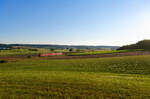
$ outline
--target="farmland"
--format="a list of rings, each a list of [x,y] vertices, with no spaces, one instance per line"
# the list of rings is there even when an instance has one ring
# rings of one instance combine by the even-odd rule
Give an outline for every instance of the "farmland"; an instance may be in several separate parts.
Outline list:
[[[97,51],[93,51],[81,52],[71,53],[67,55],[72,56],[76,56],[89,55],[93,55],[102,54],[106,54],[119,53],[133,52],[138,51],[142,51],[142,49],[137,49],[133,50],[107,50]]]
[[[33,54],[43,53],[47,53],[51,51],[50,50],[44,49],[38,49],[34,50],[30,49],[32,50],[28,49],[13,49],[9,50],[0,50],[0,56],[7,56],[20,55]]]
[[[34,55],[34,54],[36,55],[40,53],[60,53],[58,52],[68,53],[65,55],[70,56],[79,56],[94,55],[106,54],[119,53],[134,52],[138,51],[142,51],[142,49],[130,50],[93,50],[95,51],[87,50],[83,50],[80,52],[77,51],[71,52],[69,50],[59,49],[52,51],[50,49],[38,48],[36,49],[16,49],[4,50],[0,50],[0,56],[9,56],[24,55]]]
[[[14,98],[17,99],[24,99],[28,98],[45,99],[45,98],[50,99],[50,98],[55,99],[98,99],[96,98],[105,99],[110,99],[114,98],[119,99],[128,99],[126,98],[135,99],[146,99],[150,98],[150,69],[150,55],[145,55],[141,56],[127,56],[121,57],[105,58],[71,59],[70,60],[66,59],[58,60],[59,59],[50,60],[42,58],[38,58],[14,60],[8,60],[8,63],[0,63],[0,97],[6,99]]]

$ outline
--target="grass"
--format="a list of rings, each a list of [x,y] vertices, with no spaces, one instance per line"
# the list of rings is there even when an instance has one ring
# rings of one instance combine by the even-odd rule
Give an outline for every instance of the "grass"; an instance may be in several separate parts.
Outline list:
[[[36,51],[32,50],[34,51],[27,49],[18,49],[4,50],[0,50],[0,56],[8,56],[23,55],[29,55],[33,54],[46,53],[51,53],[64,52],[62,53],[66,52],[68,56],[75,56],[90,55],[105,54],[120,53],[130,52],[137,51],[142,51],[142,49],[130,50],[110,50],[96,51],[91,51],[77,52],[71,53],[73,52],[68,52],[68,50],[57,50],[59,49],[52,51],[48,50],[50,49],[44,49],[40,48]]]
[[[33,54],[46,53],[53,53],[64,52],[62,53],[67,52],[69,51],[65,50],[59,49],[52,51],[49,50],[51,49],[38,48],[36,51],[28,49],[18,49],[4,50],[0,50],[0,56],[10,56],[23,55],[29,55]]]
[[[76,56],[89,55],[93,55],[102,54],[106,54],[119,53],[131,52],[138,51],[142,51],[142,49],[138,49],[134,50],[109,50],[95,51],[82,52],[72,53],[67,54],[70,56]]]
[[[36,51],[32,51],[28,49],[13,49],[9,50],[0,50],[0,56],[6,56],[19,55],[33,54],[46,53],[50,52],[50,50],[46,49],[39,49]]]
[[[9,61],[8,63],[0,64],[0,98],[7,99],[29,99],[33,98],[38,99],[113,99],[111,98],[118,99],[149,99],[150,97],[150,56],[138,56],[106,58],[84,59],[75,59],[53,60],[33,59],[27,59],[15,61]]]

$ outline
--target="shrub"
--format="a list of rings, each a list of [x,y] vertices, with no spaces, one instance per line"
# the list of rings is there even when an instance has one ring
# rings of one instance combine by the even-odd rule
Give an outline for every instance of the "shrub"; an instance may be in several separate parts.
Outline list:
[[[5,60],[0,60],[0,63],[7,63],[9,61]]]
[[[27,58],[32,58],[32,56],[30,55],[28,55]]]
[[[38,49],[29,49],[29,51],[38,51]]]

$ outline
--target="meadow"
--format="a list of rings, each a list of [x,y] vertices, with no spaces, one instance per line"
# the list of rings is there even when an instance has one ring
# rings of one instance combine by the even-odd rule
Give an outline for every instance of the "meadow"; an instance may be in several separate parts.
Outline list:
[[[83,50],[80,52],[76,51],[70,52],[70,51],[66,49],[62,50],[64,49],[59,49],[51,51],[50,49],[41,48],[31,49],[25,48],[27,49],[16,49],[4,50],[0,50],[0,56],[9,56],[24,55],[32,55],[42,53],[54,53],[61,52],[66,53],[67,56],[81,56],[92,55],[105,54],[120,53],[131,52],[138,51],[142,51],[142,49],[130,50],[93,50],[95,51],[87,50]]]
[[[21,55],[27,55],[36,54],[43,53],[47,53],[52,52],[50,50],[46,49],[39,48],[39,49],[34,50],[30,49],[32,50],[28,49],[16,49],[4,50],[0,50],[0,56],[8,56]]]
[[[120,57],[106,58],[78,59],[46,60],[42,58],[35,58],[19,60],[9,60],[8,63],[0,63],[0,98],[5,99],[113,99],[149,99],[150,97],[150,58],[149,54],[144,56],[130,56]]]
[[[136,50],[132,49],[134,50],[105,50],[91,51],[78,52],[74,53],[69,53],[68,56],[82,56],[85,55],[83,56],[88,55],[92,55],[105,54],[119,53],[133,52],[138,51],[143,51],[143,49],[134,49]]]
[[[62,49],[56,49],[52,51],[51,50],[51,49],[42,48],[38,48],[32,49],[27,48],[23,49],[24,48],[20,49],[14,49],[4,50],[0,50],[0,56],[10,56],[23,55],[36,55],[42,53],[54,53],[61,52],[65,53],[66,52],[70,52],[68,50]]]

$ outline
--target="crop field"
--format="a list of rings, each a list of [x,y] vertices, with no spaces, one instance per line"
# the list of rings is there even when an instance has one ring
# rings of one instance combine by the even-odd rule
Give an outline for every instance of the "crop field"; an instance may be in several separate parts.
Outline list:
[[[0,50],[0,56],[6,56],[19,55],[33,54],[45,53],[49,53],[50,51],[51,50],[43,49],[39,49],[35,51],[34,50],[24,49],[13,49],[11,50]]]
[[[72,53],[67,54],[70,56],[76,56],[89,55],[93,55],[102,54],[106,54],[119,53],[132,52],[138,51],[142,51],[142,49],[138,49],[134,50],[109,50],[95,51],[82,52]]]
[[[45,60],[41,58],[35,59],[37,58],[18,60],[9,60],[8,63],[0,63],[0,98],[5,99],[113,99],[150,99],[150,58],[149,54],[144,56],[128,56],[124,57],[104,58],[75,59],[49,60]]]

